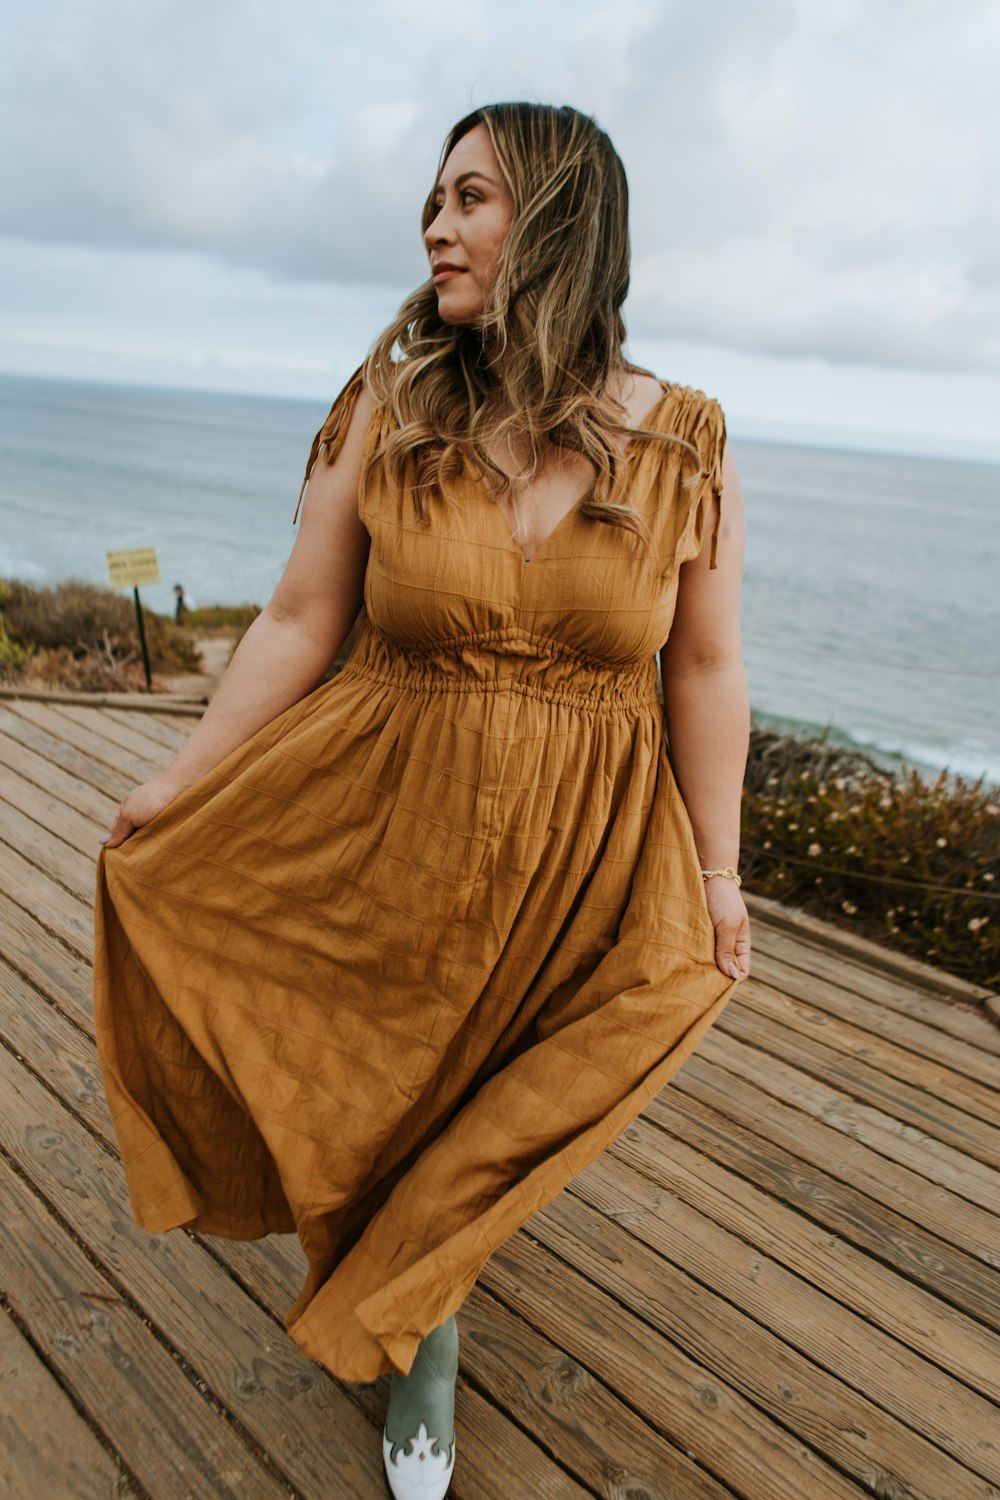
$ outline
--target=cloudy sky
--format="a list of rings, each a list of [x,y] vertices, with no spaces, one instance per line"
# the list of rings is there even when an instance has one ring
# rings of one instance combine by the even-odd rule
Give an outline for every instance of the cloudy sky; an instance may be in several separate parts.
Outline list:
[[[362,0],[50,0],[45,6],[12,0],[0,31],[0,371],[328,398],[426,270],[417,220],[447,127],[475,105],[512,98],[571,104],[596,116],[624,158],[632,197],[633,284],[626,310],[631,357],[665,378],[699,386],[724,403],[734,434],[842,441],[1000,459],[1000,137],[994,100],[1000,57],[999,0],[685,0]]]

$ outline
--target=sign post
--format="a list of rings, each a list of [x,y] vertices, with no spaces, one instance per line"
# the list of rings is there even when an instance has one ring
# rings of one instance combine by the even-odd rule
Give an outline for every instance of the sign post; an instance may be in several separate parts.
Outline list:
[[[143,617],[138,585],[142,583],[160,583],[160,575],[155,548],[138,548],[106,553],[110,578],[113,587],[133,587],[138,632],[146,680],[147,690],[151,689],[152,678]]]

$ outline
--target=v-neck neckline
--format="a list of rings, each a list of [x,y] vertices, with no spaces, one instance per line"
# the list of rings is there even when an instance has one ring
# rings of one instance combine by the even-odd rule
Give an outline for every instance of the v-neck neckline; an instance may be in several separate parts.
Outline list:
[[[577,516],[583,496],[581,494],[563,514],[543,540],[530,558],[525,558],[523,551],[511,533],[507,532],[507,544],[519,560],[522,571],[532,566],[564,526]],[[673,387],[658,379],[663,395],[645,415],[641,424],[643,428],[649,429],[670,395]],[[633,445],[642,435],[633,430],[633,434],[627,439],[621,455],[622,462],[629,457]],[[506,531],[507,521],[496,502],[491,500],[490,505],[496,512],[501,524]]]

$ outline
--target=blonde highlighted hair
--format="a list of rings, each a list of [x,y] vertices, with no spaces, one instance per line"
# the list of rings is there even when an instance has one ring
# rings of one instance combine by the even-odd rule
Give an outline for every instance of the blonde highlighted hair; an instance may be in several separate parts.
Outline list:
[[[624,168],[609,138],[593,119],[570,107],[503,102],[479,108],[454,125],[444,143],[434,187],[423,206],[422,232],[436,216],[435,191],[444,164],[456,142],[477,125],[485,126],[513,201],[513,216],[481,314],[469,323],[447,324],[439,317],[434,282],[428,278],[403,304],[396,318],[374,342],[362,371],[375,400],[390,409],[396,420],[371,459],[396,492],[409,491],[419,520],[429,520],[428,494],[447,491],[469,460],[496,498],[506,494],[519,526],[523,518],[519,497],[541,469],[548,441],[591,458],[597,473],[579,505],[582,514],[648,538],[643,520],[623,501],[613,498],[623,459],[612,439],[677,442],[693,456],[697,470],[686,483],[704,478],[698,449],[679,434],[628,428],[625,410],[610,394],[630,372],[647,373],[625,360],[622,309],[631,280],[627,182]],[[509,435],[530,439],[531,456],[526,469],[511,482],[487,453],[484,441],[504,441]]]

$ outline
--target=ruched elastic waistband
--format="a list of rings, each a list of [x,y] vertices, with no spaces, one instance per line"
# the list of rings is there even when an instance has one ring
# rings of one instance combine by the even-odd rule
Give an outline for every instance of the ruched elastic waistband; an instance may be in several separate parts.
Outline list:
[[[597,660],[560,641],[510,629],[454,637],[422,647],[404,647],[366,620],[343,672],[416,695],[438,693],[510,693],[597,713],[632,713],[658,707],[656,659],[652,658],[618,663]]]

